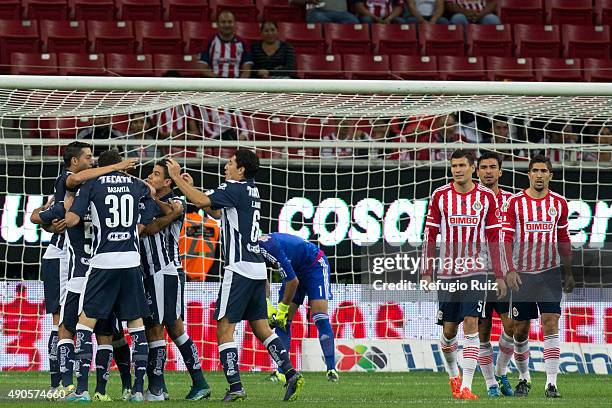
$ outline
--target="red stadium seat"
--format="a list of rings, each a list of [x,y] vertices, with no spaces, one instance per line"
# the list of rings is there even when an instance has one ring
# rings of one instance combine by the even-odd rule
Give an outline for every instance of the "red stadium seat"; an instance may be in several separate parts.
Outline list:
[[[0,20],[21,20],[21,0],[3,0],[0,4]]]
[[[596,59],[586,58],[582,60],[583,67],[584,77],[586,81],[597,82],[612,82],[612,60],[608,59]]]
[[[117,19],[125,21],[130,20],[158,21],[161,19],[162,11],[160,0],[114,0],[118,10]]]
[[[610,57],[610,30],[609,26],[587,26],[565,25],[563,28],[563,40],[564,56],[568,58],[594,58],[605,59]]]
[[[345,69],[348,79],[360,79],[364,80],[377,79],[392,79],[390,67],[389,58],[387,55],[359,55],[345,54],[342,58]]]
[[[371,24],[372,38],[372,42],[374,45],[374,52],[381,55],[385,54],[394,55],[400,54],[405,55],[418,55],[419,51],[416,26],[408,24]]]
[[[481,81],[486,79],[484,58],[472,57],[442,56],[438,56],[438,68],[441,79],[450,81],[463,80]]]
[[[285,22],[279,24],[278,30],[279,38],[280,38],[292,44],[297,54],[325,54],[325,42],[323,38],[321,24],[313,24]]]
[[[62,20],[66,20],[68,15],[68,7],[67,0],[21,0],[24,8],[24,19],[28,19],[32,20],[37,19]]]
[[[419,40],[422,55],[444,55],[465,56],[465,43],[462,25],[447,25],[425,24],[420,24],[418,28],[419,32]]]
[[[111,75],[128,76],[126,77],[135,76],[154,76],[153,64],[151,55],[120,54],[110,53],[105,56],[107,69]]]
[[[4,65],[1,69],[5,72],[9,70],[8,66],[11,60],[10,57],[12,52],[33,53],[40,53],[40,43],[38,27],[35,21],[7,20],[0,20],[0,65]]]
[[[91,53],[132,53],[135,49],[135,41],[132,22],[108,21],[90,21],[86,23]]]
[[[593,24],[594,17],[592,0],[545,0],[546,7],[547,19],[548,24],[564,24],[587,25]]]
[[[252,130],[255,140],[261,140],[265,141],[276,140],[281,140],[286,141],[289,134],[289,124],[286,117],[275,115],[274,116],[266,115],[253,114],[245,117],[247,123],[247,127]]]
[[[210,0],[209,3],[212,14],[212,19],[216,20],[217,16],[220,11],[228,10],[233,13],[237,21],[257,21],[258,12],[253,0]]]
[[[370,54],[371,50],[369,24],[344,24],[328,23],[324,25],[324,34],[329,53],[350,54]]]
[[[115,8],[113,0],[67,0],[70,7],[69,15],[71,20],[88,20],[107,21],[111,21],[115,19]]]
[[[437,57],[431,56],[391,55],[391,70],[394,77],[406,80],[436,80],[440,79],[437,68]]]
[[[298,73],[298,77],[304,79],[345,79],[345,75],[342,66],[342,58],[338,55],[303,54],[296,54],[296,62]]]
[[[466,34],[468,49],[468,55],[477,56],[512,56],[513,50],[513,41],[510,25],[492,25],[470,24],[466,26]]]
[[[264,21],[297,22],[301,22],[305,21],[305,7],[302,6],[290,5],[288,1],[284,0],[256,0],[256,5],[259,12],[259,20]]]
[[[134,24],[135,37],[138,43],[137,48],[137,52],[147,54],[159,53],[168,54],[183,54],[183,43],[180,24],[177,22],[139,21]]]
[[[249,44],[251,44],[256,41],[259,41],[261,37],[260,30],[260,24],[256,22],[236,22],[235,29],[236,27],[236,35]]]
[[[503,23],[512,25],[517,24],[543,24],[545,16],[543,6],[543,0],[498,0],[498,15]]]
[[[42,51],[50,53],[66,52],[75,53],[85,53],[87,50],[87,38],[85,22],[81,21],[65,21],[43,20],[39,22],[40,35],[43,42]]]
[[[595,0],[595,4],[596,24],[605,25],[612,25],[612,0]]]
[[[167,71],[176,71],[183,77],[202,77],[202,65],[199,61],[199,55],[185,55],[163,54],[155,54],[153,57],[153,64],[156,76],[164,76]]]
[[[576,59],[548,58],[535,58],[534,61],[535,72],[537,81],[556,82],[581,82],[583,78],[581,70],[581,64],[580,60]]]
[[[62,53],[57,54],[57,59],[59,71],[59,75],[99,76],[103,76],[106,75],[105,62],[104,55],[102,54]]]
[[[559,26],[525,25],[519,24],[514,26],[514,30],[515,56],[524,57],[543,57],[556,58],[561,55],[561,40]]]
[[[24,53],[15,52],[11,54],[11,74],[16,75],[56,75],[58,74],[56,54]]]
[[[207,21],[209,17],[207,0],[163,0],[162,2],[164,6],[164,19],[168,21]]]
[[[216,23],[206,22],[183,21],[181,24],[182,37],[185,44],[185,50],[186,54],[193,54],[201,52],[206,49],[208,42],[217,32]]]
[[[486,58],[486,64],[488,80],[493,81],[533,81],[535,77],[533,70],[533,62],[531,58],[524,58],[502,57],[491,56]]]

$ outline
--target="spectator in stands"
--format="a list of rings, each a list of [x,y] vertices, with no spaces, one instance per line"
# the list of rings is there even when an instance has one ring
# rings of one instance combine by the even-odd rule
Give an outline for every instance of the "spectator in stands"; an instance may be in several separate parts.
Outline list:
[[[361,22],[366,23],[378,23],[382,24],[397,23],[406,23],[402,16],[403,12],[403,1],[397,0],[354,0],[354,7]]]
[[[490,24],[499,25],[501,22],[498,16],[494,14],[497,7],[497,0],[454,0],[450,1],[446,0],[446,13],[451,16],[450,21],[451,24],[462,25],[466,25],[470,23]]]
[[[406,23],[427,24],[429,23],[434,24],[449,24],[449,21],[443,16],[445,8],[444,0],[406,0],[408,14],[405,18]]]
[[[239,110],[231,110],[224,108],[219,109],[213,108],[201,108],[201,114],[203,125],[204,137],[214,139],[235,141],[236,140],[249,140],[249,131],[245,120],[242,114]]]
[[[306,21],[309,23],[333,23],[354,24],[359,23],[359,19],[347,9],[347,0],[289,0],[289,4],[300,5],[305,5],[307,10],[306,15]]]
[[[246,43],[235,35],[235,17],[231,11],[226,10],[219,13],[217,17],[218,33],[208,42],[207,49],[202,52],[200,59],[204,66],[203,73],[204,77],[239,78],[249,78],[251,75],[251,69],[253,62],[250,54],[248,51]]]
[[[572,148],[572,145],[577,145],[578,141],[578,135],[574,132],[571,124],[550,123],[546,128],[546,135],[543,143],[563,144],[563,148],[551,148],[546,150],[545,155],[549,157],[552,163],[553,162],[561,163],[567,161],[574,162],[582,159],[582,153],[576,147]]]
[[[255,42],[252,47],[253,67],[253,77],[265,79],[272,78],[288,78],[295,77],[296,72],[295,63],[295,53],[292,45],[286,42],[279,40],[277,23],[272,21],[265,21],[260,25],[261,41]]]
[[[81,130],[77,135],[77,139],[82,140],[88,140],[92,141],[99,140],[106,140],[119,138],[123,136],[121,132],[113,128],[110,116],[98,116],[93,119],[93,122],[91,127]],[[104,151],[112,147],[107,145],[103,146],[94,144],[94,150],[93,154],[97,156]]]
[[[596,151],[590,151],[583,153],[583,160],[586,161],[598,162],[600,165],[605,164],[612,165],[612,151],[609,150],[605,151],[600,150]],[[605,125],[600,128],[592,138],[594,143],[600,146],[604,146],[608,148],[608,149],[612,148],[612,129],[609,125]]]
[[[333,128],[334,130],[327,134],[322,136],[322,140],[332,142],[330,145],[335,141],[364,140],[368,140],[368,137],[363,130],[358,127],[356,121],[352,120],[342,120],[330,119],[327,124],[328,126]],[[354,149],[350,147],[325,147],[320,150],[320,156],[324,158],[330,158],[334,157],[339,158],[352,158],[354,155],[353,151]]]
[[[147,134],[151,129],[151,125],[145,113],[133,113],[129,115],[129,123],[127,133],[122,137],[129,139],[133,139],[135,143],[139,143],[140,144],[126,146],[125,151],[128,157],[138,157],[142,159],[160,157],[162,154],[161,150],[156,147],[155,142],[155,138]]]
[[[513,138],[511,134],[509,119],[507,117],[498,115],[492,118],[491,134],[491,142],[497,144],[513,144],[519,142]],[[499,150],[498,153],[504,161],[510,161],[514,159],[527,159],[527,151],[520,149],[516,149],[514,150]]]

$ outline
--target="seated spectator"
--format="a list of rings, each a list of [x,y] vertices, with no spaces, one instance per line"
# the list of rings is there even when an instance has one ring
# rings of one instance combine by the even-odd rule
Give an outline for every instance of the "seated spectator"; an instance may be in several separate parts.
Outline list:
[[[514,144],[519,142],[512,136],[511,132],[509,120],[506,116],[494,116],[492,120],[491,133],[492,133],[491,142],[497,144]],[[500,150],[498,153],[503,161],[510,161],[514,159],[527,159],[528,153],[523,149],[516,149],[514,150]]]
[[[551,162],[562,163],[567,161],[574,162],[582,159],[582,153],[576,148],[572,148],[572,145],[578,145],[578,135],[573,132],[573,128],[571,124],[550,123],[546,128],[546,134],[544,143],[561,144],[565,145],[562,149],[558,148],[554,148],[546,149],[545,155],[550,158]]]
[[[201,53],[200,60],[204,67],[202,76],[214,78],[250,78],[251,74],[251,68],[253,64],[251,56],[248,51],[246,43],[235,35],[235,17],[231,11],[226,10],[219,13],[217,17],[218,32],[213,38],[209,40],[206,50]]]
[[[201,133],[197,123],[193,106],[189,104],[182,104],[154,112],[150,116],[156,128],[157,134],[155,138],[159,140],[164,139],[185,140],[201,138]],[[164,149],[168,154],[194,158],[197,154],[197,147],[192,146],[188,147],[184,146],[174,146]]]
[[[583,154],[583,160],[586,161],[597,162],[601,165],[602,164],[612,165],[612,151],[609,150],[605,151],[597,150],[599,151],[588,151]],[[599,130],[596,135],[592,137],[594,143],[598,145],[603,147],[612,148],[612,130],[610,126],[604,124]]]
[[[93,119],[92,126],[81,130],[77,135],[77,139],[95,142],[95,140],[106,140],[119,138],[123,136],[121,132],[113,128],[110,116],[98,116]],[[107,145],[103,146],[94,144],[94,148],[93,155],[97,156],[106,150],[108,150],[112,147]]]
[[[354,0],[355,10],[361,22],[366,23],[379,23],[383,24],[396,23],[406,23],[402,16],[403,10],[402,1],[398,0]]]
[[[148,135],[148,133],[151,129],[151,125],[145,113],[133,113],[129,115],[129,123],[127,131],[123,138],[134,140],[135,145],[130,145],[126,146],[124,151],[128,157],[137,157],[143,159],[150,159],[163,156],[160,148],[159,150],[155,144],[155,138]]]
[[[470,23],[490,24],[499,25],[501,22],[498,16],[494,14],[497,7],[497,0],[453,0],[451,1],[446,1],[446,13],[450,15],[450,23],[457,25],[466,25]]]
[[[404,20],[408,23],[425,24],[429,23],[434,24],[449,24],[449,21],[443,16],[445,8],[444,0],[406,0],[408,14]]]
[[[295,77],[296,70],[295,65],[295,53],[292,45],[278,39],[278,27],[276,22],[266,21],[261,24],[261,41],[255,42],[252,47],[253,69],[252,73],[253,77],[265,79],[272,78],[286,78]]]
[[[357,126],[356,121],[347,119],[344,120],[330,119],[326,125],[334,129],[329,134],[323,135],[322,140],[326,141],[330,141],[332,146],[334,141],[367,140],[368,138],[367,134]],[[352,158],[354,155],[354,149],[350,147],[323,147],[320,151],[320,156],[323,158]]]
[[[309,23],[330,23],[353,24],[359,23],[359,19],[347,9],[347,0],[289,0],[289,4],[300,5],[305,5],[307,10],[306,15],[306,21]]]

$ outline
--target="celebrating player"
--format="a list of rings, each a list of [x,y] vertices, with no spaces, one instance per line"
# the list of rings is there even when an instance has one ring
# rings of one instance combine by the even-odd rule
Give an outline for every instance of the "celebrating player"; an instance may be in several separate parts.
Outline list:
[[[279,302],[276,309],[269,304],[268,309],[268,316],[270,323],[276,325],[276,333],[283,341],[286,348],[290,350],[291,332],[291,322],[297,310],[307,295],[311,310],[312,318],[316,325],[327,368],[327,377],[329,381],[337,382],[339,378],[335,366],[334,335],[329,321],[328,310],[328,302],[332,297],[330,286],[330,266],[324,253],[317,246],[294,235],[282,233],[273,233],[260,237],[259,243],[263,256],[269,265],[278,268],[283,280],[279,295]],[[274,372],[271,378],[277,378],[278,374]]]
[[[496,299],[488,299],[485,306],[485,317],[480,319],[478,328],[480,339],[480,345],[479,364],[487,385],[489,398],[500,396],[500,392],[507,396],[513,396],[513,391],[506,375],[508,364],[514,352],[513,335],[513,322],[508,314],[509,306],[507,299],[496,301]],[[482,185],[493,191],[497,201],[497,212],[500,225],[503,220],[503,211],[506,203],[512,193],[502,190],[499,186],[499,179],[502,174],[502,159],[499,154],[491,152],[485,152],[477,159],[477,174]],[[503,327],[503,332],[499,340],[499,353],[495,368],[493,364],[493,349],[490,342],[493,312],[494,310],[500,317]]]
[[[551,398],[561,398],[556,382],[559,369],[559,319],[561,311],[560,303],[562,294],[560,266],[563,268],[566,292],[572,292],[574,285],[571,266],[571,245],[568,230],[568,206],[565,198],[549,189],[549,184],[553,174],[550,159],[539,154],[530,161],[528,170],[529,184],[527,189],[512,196],[508,201],[503,228],[508,272],[507,277],[508,286],[512,289],[512,316],[514,323],[515,360],[519,373],[519,382],[514,392],[516,396],[527,396],[531,388],[529,368],[529,349],[528,338],[531,319],[537,319],[540,312],[544,338],[544,359],[547,378],[545,385],[545,396]]]
[[[230,387],[225,396],[223,401],[236,401],[245,399],[246,395],[240,379],[237,360],[238,352],[233,336],[236,324],[242,320],[248,320],[254,334],[264,345],[277,365],[283,370],[287,379],[285,400],[293,401],[297,398],[304,384],[304,377],[294,369],[282,340],[270,329],[267,318],[266,295],[266,285],[267,271],[258,243],[261,200],[254,179],[259,167],[259,158],[249,149],[237,149],[225,167],[225,182],[215,189],[203,193],[191,185],[189,181],[181,176],[179,163],[169,158],[167,166],[170,176],[188,199],[198,207],[206,210],[213,217],[222,219],[223,238],[224,276],[216,304],[215,317],[217,321],[217,337],[221,361],[225,375]]]
[[[440,259],[449,259],[453,262],[440,262],[437,276],[439,283],[456,284],[477,282],[481,284],[487,281],[487,274],[493,269],[496,279],[498,298],[505,296],[506,288],[500,265],[498,248],[500,224],[496,214],[497,207],[494,193],[487,188],[472,181],[474,169],[474,159],[471,153],[463,150],[457,150],[451,155],[450,162],[453,181],[435,190],[431,198],[429,205],[424,236],[422,284],[430,285],[435,262],[436,240],[438,234],[442,234],[440,249]],[[478,320],[483,314],[487,290],[451,291],[441,286],[442,290],[438,291],[439,300],[438,323],[442,325],[441,347],[444,356],[454,399],[475,399],[479,398],[470,390],[478,359],[479,351]],[[460,377],[457,362],[457,335],[458,325],[462,322],[466,341],[463,348],[463,378]],[[485,243],[489,244],[491,250],[487,251]]]

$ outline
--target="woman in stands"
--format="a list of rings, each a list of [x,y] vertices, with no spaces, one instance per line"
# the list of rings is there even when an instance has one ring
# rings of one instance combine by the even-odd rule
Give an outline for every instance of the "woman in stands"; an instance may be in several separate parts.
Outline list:
[[[295,53],[292,45],[286,42],[279,40],[277,23],[272,21],[266,21],[261,24],[261,41],[255,42],[252,47],[252,56],[254,64],[252,71],[253,77],[266,79],[271,78],[290,78],[295,77]]]

